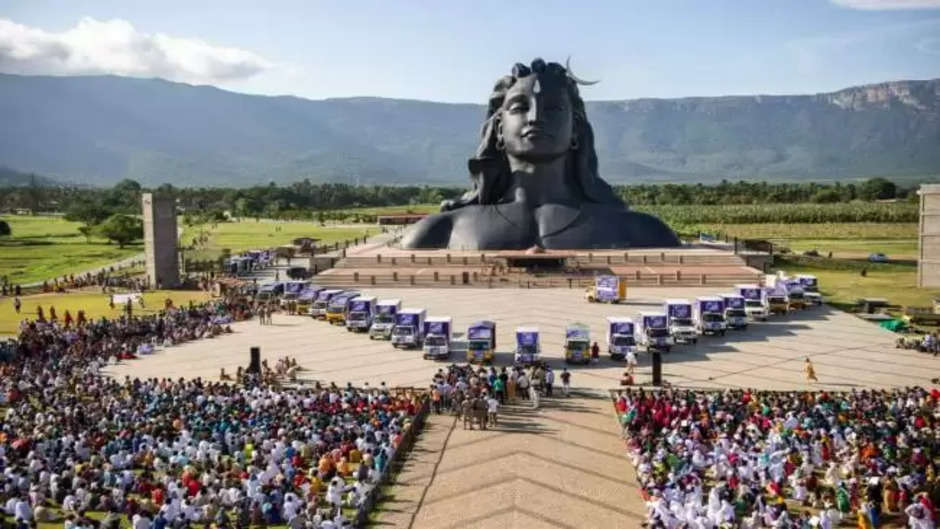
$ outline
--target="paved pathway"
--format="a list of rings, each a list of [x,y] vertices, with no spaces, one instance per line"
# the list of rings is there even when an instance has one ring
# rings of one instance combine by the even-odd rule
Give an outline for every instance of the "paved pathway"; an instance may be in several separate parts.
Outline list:
[[[543,406],[535,412],[525,403],[504,407],[498,426],[486,431],[466,430],[450,415],[432,416],[393,485],[385,490],[387,501],[383,502],[376,517],[378,527],[446,529],[464,527],[511,529],[541,527],[566,528],[601,527],[639,527],[646,514],[632,470],[624,454],[609,397],[601,392],[587,392],[567,398],[542,399]]]

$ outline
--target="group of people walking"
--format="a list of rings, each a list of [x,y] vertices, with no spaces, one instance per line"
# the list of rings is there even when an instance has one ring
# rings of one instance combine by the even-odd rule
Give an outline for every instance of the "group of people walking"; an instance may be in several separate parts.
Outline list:
[[[565,368],[558,376],[549,365],[540,363],[526,368],[519,366],[497,368],[493,367],[451,364],[447,369],[439,369],[434,376],[430,389],[433,408],[436,413],[451,411],[464,419],[465,425],[471,428],[477,423],[484,429],[490,424],[497,424],[499,406],[526,401],[534,410],[539,408],[541,397],[554,397],[556,384],[560,379],[562,396],[570,396],[571,373]]]

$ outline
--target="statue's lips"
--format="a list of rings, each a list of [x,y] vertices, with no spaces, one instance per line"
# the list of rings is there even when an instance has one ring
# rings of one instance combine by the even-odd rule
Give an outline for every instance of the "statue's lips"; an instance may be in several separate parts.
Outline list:
[[[552,135],[541,129],[529,129],[522,132],[521,137],[529,139],[542,139],[551,138]]]

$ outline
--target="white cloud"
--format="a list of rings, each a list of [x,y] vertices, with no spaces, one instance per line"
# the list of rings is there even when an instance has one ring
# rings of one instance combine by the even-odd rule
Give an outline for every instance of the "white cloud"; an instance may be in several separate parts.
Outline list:
[[[215,83],[249,78],[274,66],[258,54],[242,49],[218,46],[196,39],[176,37],[160,33],[150,34],[137,31],[130,22],[120,19],[102,21],[86,16],[73,27],[59,33],[48,32],[42,29],[18,24],[8,19],[0,18],[0,71],[9,73],[65,75],[92,74],[112,74],[141,77],[159,77],[172,80],[196,83]]]
[[[940,9],[940,0],[829,0],[840,6],[854,9],[867,10],[898,10],[921,9]]]

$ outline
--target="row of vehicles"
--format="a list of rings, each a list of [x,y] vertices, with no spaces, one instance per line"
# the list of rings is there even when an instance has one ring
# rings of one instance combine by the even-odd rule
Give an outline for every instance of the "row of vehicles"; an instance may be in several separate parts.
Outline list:
[[[738,330],[746,329],[750,321],[766,321],[771,314],[778,314],[822,304],[822,298],[818,291],[818,279],[810,274],[789,277],[784,274],[766,276],[765,286],[754,284],[737,284],[733,292],[719,295],[698,297],[693,300],[681,299],[666,299],[662,311],[641,312],[636,322],[627,317],[608,317],[607,345],[610,356],[616,359],[623,358],[626,353],[641,348],[649,352],[654,350],[668,352],[675,343],[695,344],[702,335],[724,335],[729,329]]]
[[[470,362],[493,362],[496,345],[496,322],[484,320],[472,323],[464,333],[456,333],[451,317],[428,317],[426,309],[403,308],[401,299],[378,299],[355,290],[330,289],[303,281],[288,281],[263,284],[256,295],[263,301],[279,300],[282,305],[294,303],[297,311],[345,328],[350,332],[366,332],[370,339],[389,340],[395,348],[421,348],[426,359],[450,358],[455,352]],[[754,284],[736,285],[732,293],[688,299],[666,299],[662,311],[642,311],[636,321],[629,317],[612,316],[607,318],[607,348],[612,359],[623,359],[628,353],[639,350],[668,352],[676,343],[696,344],[701,335],[723,335],[730,329],[745,329],[750,321],[767,319],[770,314],[802,308],[813,303],[821,303],[816,277],[807,275],[791,278],[781,274],[767,277],[764,287]],[[590,327],[582,323],[572,323],[565,328],[564,359],[570,363],[588,363],[591,356]],[[539,362],[541,353],[540,335],[538,327],[524,326],[515,329],[514,361],[523,365]],[[625,294],[623,281],[598,287],[595,291],[597,301],[620,302]]]

